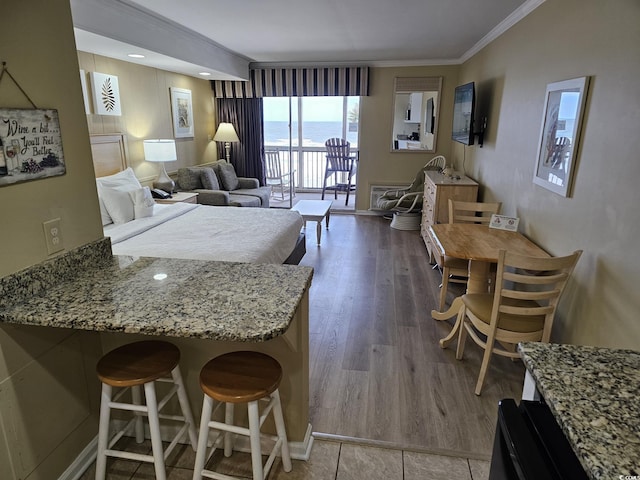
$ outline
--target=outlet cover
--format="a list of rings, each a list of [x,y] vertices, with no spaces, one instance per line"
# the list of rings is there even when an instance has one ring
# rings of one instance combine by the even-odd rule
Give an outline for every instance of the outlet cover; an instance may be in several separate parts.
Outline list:
[[[61,228],[60,225],[60,218],[56,218],[45,222],[43,224],[44,231],[48,254],[50,255],[58,252],[64,250],[64,246]]]

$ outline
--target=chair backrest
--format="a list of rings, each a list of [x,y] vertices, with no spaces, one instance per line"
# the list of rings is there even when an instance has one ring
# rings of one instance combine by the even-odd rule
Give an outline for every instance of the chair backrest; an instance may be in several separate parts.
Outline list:
[[[272,151],[265,151],[265,166],[266,172],[265,174],[267,179],[278,179],[282,177],[281,165],[280,160],[279,151],[274,150]]]
[[[545,317],[541,341],[545,342],[549,341],[554,317],[557,309],[558,302],[566,286],[568,280],[582,252],[580,249],[569,256],[540,258],[519,255],[505,250],[499,250],[498,264],[494,294],[491,324],[501,327],[498,321],[501,315],[517,316],[526,322],[526,317]]]
[[[442,171],[446,166],[446,159],[443,155],[439,155],[434,157],[426,163],[423,169],[428,170],[434,169]]]
[[[327,163],[327,170],[348,172],[352,170],[355,157],[350,155],[350,142],[340,138],[330,138],[325,142]]]
[[[449,223],[468,223],[489,224],[491,219],[491,215],[499,213],[501,206],[501,202],[472,202],[456,201],[449,198]]]

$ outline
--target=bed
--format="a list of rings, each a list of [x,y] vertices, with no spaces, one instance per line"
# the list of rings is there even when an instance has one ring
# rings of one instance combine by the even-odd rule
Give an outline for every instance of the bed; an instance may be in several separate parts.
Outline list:
[[[286,210],[211,206],[185,203],[165,204],[156,204],[152,201],[140,210],[147,213],[138,215],[138,205],[135,201],[134,214],[120,215],[117,207],[130,208],[123,198],[134,198],[134,187],[122,186],[121,179],[129,176],[128,182],[138,182],[126,161],[126,139],[124,135],[95,135],[91,137],[92,152],[98,187],[103,225],[104,235],[111,238],[112,252],[116,255],[145,256],[186,259],[228,261],[251,263],[299,263],[305,252],[305,236],[300,233],[303,226],[303,218],[296,212]],[[114,183],[109,183],[113,179],[119,179]]]

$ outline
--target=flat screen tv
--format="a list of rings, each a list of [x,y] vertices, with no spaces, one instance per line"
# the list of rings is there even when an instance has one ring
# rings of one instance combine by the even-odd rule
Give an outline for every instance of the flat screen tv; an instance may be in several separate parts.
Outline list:
[[[453,117],[452,140],[468,145],[473,145],[474,141],[473,125],[474,121],[475,107],[475,90],[474,81],[455,88]]]

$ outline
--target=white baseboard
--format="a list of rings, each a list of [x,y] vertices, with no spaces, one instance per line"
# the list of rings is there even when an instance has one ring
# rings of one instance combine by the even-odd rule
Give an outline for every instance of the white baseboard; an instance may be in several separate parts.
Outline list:
[[[78,480],[91,465],[95,461],[97,453],[97,444],[98,438],[96,435],[89,443],[72,463],[60,476],[57,480]]]
[[[97,453],[97,435],[89,443],[67,469],[58,478],[58,480],[78,480],[96,459]],[[297,460],[308,461],[310,456],[314,438],[312,434],[312,426],[308,424],[304,439],[300,442],[288,442],[291,458]],[[245,452],[250,452],[250,443],[248,437],[239,436],[236,439],[234,450]],[[171,428],[161,428],[161,436],[164,441],[171,441],[176,432]],[[122,428],[126,422],[121,421],[122,425],[116,425],[116,428]],[[150,438],[147,430],[145,438]],[[266,446],[263,446],[263,452],[267,450]]]

